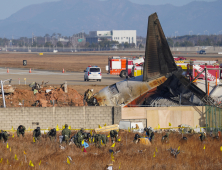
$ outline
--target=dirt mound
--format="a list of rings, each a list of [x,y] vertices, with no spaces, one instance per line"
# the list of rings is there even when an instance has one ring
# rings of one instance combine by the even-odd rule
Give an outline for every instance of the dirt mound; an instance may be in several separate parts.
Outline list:
[[[24,105],[24,107],[29,107],[33,106],[42,107],[53,107],[54,104],[55,108],[57,106],[61,107],[64,106],[84,106],[83,95],[79,94],[76,90],[68,87],[68,93],[65,93],[62,88],[54,88],[50,86],[49,87],[45,87],[35,93],[30,89],[15,89],[14,93],[10,95],[6,96],[6,106],[9,107],[20,107]]]

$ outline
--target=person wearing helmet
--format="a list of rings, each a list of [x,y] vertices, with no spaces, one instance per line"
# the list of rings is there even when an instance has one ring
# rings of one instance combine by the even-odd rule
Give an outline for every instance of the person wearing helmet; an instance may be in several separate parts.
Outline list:
[[[0,137],[0,141],[4,140],[5,143],[7,143],[9,134],[7,132],[3,130],[1,130]]]
[[[162,137],[161,142],[164,143],[168,143],[169,141],[169,134],[171,133],[168,132]]]
[[[47,133],[47,137],[51,138],[50,139],[50,141],[52,141],[56,139],[56,129],[54,128],[52,129]]]
[[[114,143],[114,137],[116,142],[118,141],[118,132],[115,130],[111,130],[110,132],[111,142]]]
[[[139,141],[139,138],[143,137],[138,134],[135,134],[135,136],[133,141],[136,145]]]
[[[80,131],[77,132],[77,137],[80,136],[82,136],[84,132],[84,128],[81,128]]]
[[[63,141],[67,142],[65,143],[68,144],[70,138],[71,132],[71,131],[72,130],[68,129],[68,125],[66,124],[65,123],[65,127],[62,131]]]
[[[85,136],[84,134],[80,133],[78,134],[77,132],[76,139],[77,137],[76,146],[79,147],[82,145],[82,141],[84,140]]]
[[[146,126],[144,129],[144,130],[146,133],[146,134],[148,137],[150,139],[152,131],[152,129],[149,125],[148,129]]]
[[[104,143],[106,147],[107,140],[108,140],[106,136],[107,135],[101,134],[96,134],[95,137],[95,141],[94,139],[95,145],[96,148],[98,145],[98,148],[101,148],[101,143]]]
[[[90,137],[91,139],[91,134],[86,132],[83,132],[82,135],[84,136],[84,140],[90,141],[89,140]]]
[[[19,137],[21,133],[24,138],[26,128],[24,127],[26,126],[20,125],[17,130],[17,136]]]
[[[37,127],[33,132],[33,136],[35,140],[35,142],[40,141],[41,135],[40,127]]]
[[[206,133],[204,132],[200,132],[200,137],[199,137],[201,141],[204,141],[206,138]]]

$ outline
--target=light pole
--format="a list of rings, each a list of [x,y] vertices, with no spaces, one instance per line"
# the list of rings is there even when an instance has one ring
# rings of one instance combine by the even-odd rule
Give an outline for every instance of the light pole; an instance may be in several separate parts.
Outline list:
[[[3,81],[1,79],[1,89],[3,101],[4,108],[6,108],[5,99],[4,94],[4,90],[3,85],[5,81],[9,81],[9,85],[11,83],[12,79],[8,79]]]
[[[175,39],[176,37],[176,33],[178,36],[178,31],[175,31]]]

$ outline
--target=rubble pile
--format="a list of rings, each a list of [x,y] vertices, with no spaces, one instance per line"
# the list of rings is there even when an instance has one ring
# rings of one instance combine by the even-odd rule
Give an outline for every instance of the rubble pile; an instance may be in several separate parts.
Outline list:
[[[50,86],[48,87],[44,87],[38,90],[34,89],[34,91],[26,89],[15,89],[14,93],[10,94],[5,97],[6,101],[6,106],[9,107],[22,107],[20,106],[29,107],[34,107],[32,106],[39,107],[51,107],[56,106],[60,107],[67,106],[84,106],[84,96],[80,94],[74,89],[67,87],[68,92],[66,94],[62,87],[60,88],[54,88]]]

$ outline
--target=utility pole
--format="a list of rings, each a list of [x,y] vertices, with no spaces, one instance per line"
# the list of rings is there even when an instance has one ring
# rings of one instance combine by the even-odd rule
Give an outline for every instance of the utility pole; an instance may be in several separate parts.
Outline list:
[[[208,86],[207,79],[208,81],[207,72],[207,66],[206,68],[207,64],[206,62],[205,65],[205,69],[204,67],[205,71],[205,89],[207,96],[208,94]]]
[[[32,34],[32,46],[33,44],[33,32]]]

